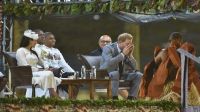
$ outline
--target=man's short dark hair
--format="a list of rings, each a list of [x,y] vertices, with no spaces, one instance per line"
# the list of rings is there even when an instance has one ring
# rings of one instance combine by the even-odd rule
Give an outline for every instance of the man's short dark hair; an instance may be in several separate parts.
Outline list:
[[[127,33],[123,33],[118,36],[118,41],[123,42],[127,40],[125,39],[129,39],[129,40],[133,39],[133,36],[131,34]]]
[[[43,32],[43,30],[39,29],[35,29],[34,32],[38,34],[39,32]]]
[[[45,32],[44,37],[45,35],[45,38],[49,36],[49,35],[53,35],[53,33],[51,32]]]
[[[178,32],[175,32],[171,33],[169,37],[169,41],[176,40],[182,40],[182,35]]]

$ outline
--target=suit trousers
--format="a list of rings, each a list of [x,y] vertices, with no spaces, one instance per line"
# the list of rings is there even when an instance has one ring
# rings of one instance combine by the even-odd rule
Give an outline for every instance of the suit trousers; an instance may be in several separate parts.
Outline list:
[[[142,73],[137,71],[138,72],[132,71],[134,72],[123,73],[121,79],[125,80],[126,81],[130,81],[130,83],[129,96],[137,97],[140,83],[141,79],[143,74]],[[113,71],[109,73],[109,75],[112,81],[111,80],[112,86],[112,96],[118,96],[119,82],[119,76],[120,76],[118,71]]]

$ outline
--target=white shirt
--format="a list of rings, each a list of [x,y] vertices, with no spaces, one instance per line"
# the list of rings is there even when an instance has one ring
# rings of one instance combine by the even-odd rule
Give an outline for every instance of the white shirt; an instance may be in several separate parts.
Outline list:
[[[38,44],[37,43],[33,49],[35,52],[36,50],[36,52],[38,55],[40,59],[41,57],[40,58],[41,50],[44,45]]]
[[[1,73],[3,72],[0,72],[0,77],[1,77],[5,76]]]
[[[44,45],[42,47],[41,46],[39,51],[40,52],[36,51],[43,62],[44,63],[44,67],[47,68],[51,67],[55,68],[59,68],[62,67],[64,72],[74,72],[74,71],[66,62],[63,56],[59,50],[55,48],[50,48]]]
[[[117,44],[117,48],[119,53],[123,51],[119,48],[118,42]],[[120,53],[124,56],[122,57],[126,56],[122,53]]]

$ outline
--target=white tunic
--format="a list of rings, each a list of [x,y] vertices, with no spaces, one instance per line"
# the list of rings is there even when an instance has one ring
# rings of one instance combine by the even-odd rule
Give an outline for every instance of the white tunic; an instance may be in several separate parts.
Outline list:
[[[41,58],[39,54],[41,54],[42,47],[45,45],[36,44],[34,48],[33,47],[34,52],[35,50],[38,55],[41,60]]]
[[[40,45],[40,50],[36,50],[36,51],[44,64],[44,67],[47,68],[51,67],[55,68],[59,68],[62,67],[64,72],[75,72],[66,62],[63,56],[59,50],[55,48],[50,48],[44,45],[43,46],[42,48]],[[39,49],[39,47],[36,48]]]
[[[59,85],[61,82],[62,81],[58,78],[54,77],[53,73],[50,71],[39,71],[39,67],[38,62],[39,62],[38,57],[29,50],[25,48],[19,48],[16,53],[17,64],[20,66],[24,66],[29,65],[32,67],[33,76],[32,81],[33,84],[37,84],[40,85],[41,88],[45,90],[49,88],[54,88],[56,91],[57,85]]]

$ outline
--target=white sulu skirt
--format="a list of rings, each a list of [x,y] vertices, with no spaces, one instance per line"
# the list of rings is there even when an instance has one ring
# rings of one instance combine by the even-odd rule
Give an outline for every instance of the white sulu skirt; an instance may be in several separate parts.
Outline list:
[[[48,89],[50,88],[54,88],[55,92],[57,90],[57,86],[61,83],[61,79],[56,77],[55,78],[53,72],[49,71],[36,71],[38,72],[33,72],[32,83],[33,84],[38,84],[40,88],[36,88],[36,97],[39,97],[44,96],[49,97],[49,94]],[[32,95],[32,89],[30,88],[28,88],[26,92],[26,97],[31,97]]]

